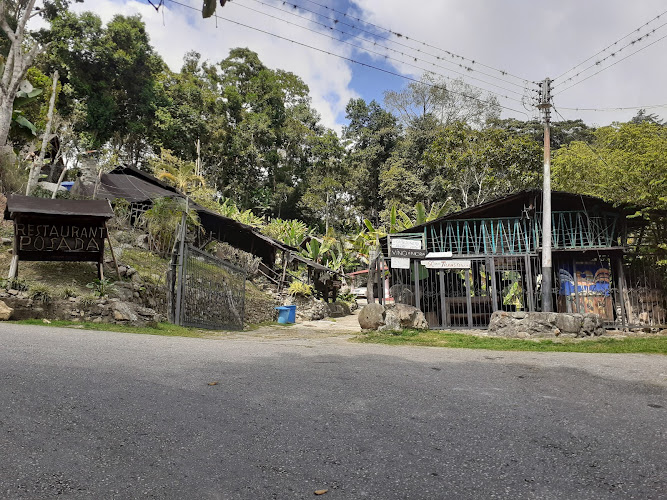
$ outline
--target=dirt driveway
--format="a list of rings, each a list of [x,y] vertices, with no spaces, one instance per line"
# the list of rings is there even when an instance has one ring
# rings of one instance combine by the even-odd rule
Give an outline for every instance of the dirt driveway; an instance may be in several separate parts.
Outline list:
[[[323,320],[298,322],[294,324],[264,326],[254,330],[238,332],[214,332],[207,338],[215,338],[233,340],[245,340],[250,339],[262,341],[316,341],[320,342],[324,340],[335,343],[346,342],[351,338],[359,334],[361,330],[358,321],[358,310],[355,313],[341,318],[328,318]]]

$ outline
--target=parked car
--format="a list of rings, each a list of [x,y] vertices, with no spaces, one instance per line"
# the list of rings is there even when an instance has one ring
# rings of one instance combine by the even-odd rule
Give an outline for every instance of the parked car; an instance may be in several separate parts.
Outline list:
[[[355,287],[350,290],[350,293],[354,295],[357,298],[367,298],[367,289],[366,285],[361,287]]]

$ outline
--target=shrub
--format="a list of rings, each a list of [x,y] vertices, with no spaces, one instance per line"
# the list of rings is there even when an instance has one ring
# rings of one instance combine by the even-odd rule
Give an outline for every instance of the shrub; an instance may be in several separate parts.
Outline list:
[[[47,304],[51,302],[53,297],[52,295],[52,291],[48,286],[37,284],[30,287],[29,296],[34,302],[38,302],[43,304]]]
[[[61,295],[64,299],[73,298],[78,296],[78,292],[77,291],[74,287],[68,287],[70,286],[63,288],[61,291]]]
[[[106,296],[115,291],[115,287],[112,281],[105,279],[95,279],[94,281],[87,284],[86,287],[93,290],[93,295],[97,297],[102,297]]]
[[[293,281],[290,285],[288,289],[288,294],[294,297],[298,296],[301,297],[309,297],[313,295],[314,291],[313,287],[299,281]]]
[[[17,278],[3,279],[0,283],[1,286],[6,289],[12,289],[20,291],[27,291],[30,287],[24,278],[15,277]]]
[[[81,307],[89,307],[95,304],[98,299],[98,297],[92,294],[90,294],[81,297],[79,303]]]

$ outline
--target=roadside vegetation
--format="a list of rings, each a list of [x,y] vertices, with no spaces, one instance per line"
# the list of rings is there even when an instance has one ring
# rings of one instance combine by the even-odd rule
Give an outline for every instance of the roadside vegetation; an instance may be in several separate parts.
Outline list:
[[[572,339],[568,338],[531,340],[513,339],[490,337],[431,330],[426,331],[414,330],[405,330],[394,333],[373,332],[356,337],[355,341],[363,343],[375,343],[382,344],[477,349],[504,351],[565,352],[594,353],[634,353],[667,354],[667,336],[613,338],[609,337],[600,337],[588,339]]]

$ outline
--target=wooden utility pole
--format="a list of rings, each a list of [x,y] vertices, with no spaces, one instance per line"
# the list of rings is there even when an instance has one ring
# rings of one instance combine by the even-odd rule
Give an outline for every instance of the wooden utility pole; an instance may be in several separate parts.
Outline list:
[[[538,108],[542,110],[544,121],[544,150],[543,183],[542,224],[542,281],[541,285],[542,295],[542,312],[553,312],[552,294],[553,280],[552,253],[552,225],[551,192],[550,153],[550,119],[551,97],[551,80],[547,77],[542,83]]]

